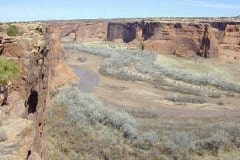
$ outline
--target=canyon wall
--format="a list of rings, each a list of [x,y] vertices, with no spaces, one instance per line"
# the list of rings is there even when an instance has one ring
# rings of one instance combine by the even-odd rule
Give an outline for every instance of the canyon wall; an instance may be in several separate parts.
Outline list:
[[[86,41],[111,41],[123,43],[127,43],[132,46],[146,50],[150,50],[155,51],[161,54],[174,54],[180,56],[188,56],[203,55],[203,52],[208,52],[209,57],[224,57],[233,60],[238,60],[240,57],[239,53],[240,45],[240,35],[239,28],[240,22],[214,22],[208,21],[186,22],[146,21],[126,21],[128,22],[115,21],[111,22],[103,21],[81,22],[77,21],[75,22],[62,22],[60,28],[62,37],[71,39],[79,42]],[[206,38],[204,41],[204,34],[209,40],[209,47],[207,51],[203,51],[203,44],[206,43]],[[207,32],[205,31],[207,26]]]
[[[42,23],[26,23],[22,24],[15,24],[24,34],[15,37],[9,36],[4,32],[0,32],[0,56],[9,59],[18,63],[21,71],[21,74],[19,78],[13,81],[9,96],[9,104],[6,106],[0,106],[0,113],[4,112],[7,118],[3,119],[3,124],[10,120],[14,122],[18,121],[17,126],[6,127],[6,130],[15,128],[19,131],[19,127],[23,126],[19,132],[19,134],[23,132],[25,134],[21,137],[20,144],[16,133],[16,137],[11,137],[12,141],[11,143],[17,146],[19,145],[15,152],[10,155],[2,155],[0,152],[0,159],[2,158],[11,157],[11,159],[46,159],[44,136],[44,128],[47,109],[51,106],[50,93],[59,86],[66,83],[76,77],[68,65],[65,64],[64,59],[64,52],[60,41],[61,33],[58,26],[51,24],[47,25]],[[6,140],[6,144],[1,143],[0,148],[4,149],[4,146],[8,143]],[[14,100],[14,94],[19,95],[19,99]],[[33,130],[26,132],[27,128],[32,128]],[[12,111],[17,112],[17,116],[13,115]],[[9,26],[5,24],[4,29]],[[20,124],[23,120],[24,124]],[[26,127],[25,124],[29,124]]]
[[[44,111],[46,108],[46,98],[48,95],[48,79],[47,75],[49,74],[48,51],[45,39],[43,28],[44,24],[40,23],[29,23],[23,24],[19,23],[14,25],[23,33],[21,35],[13,36],[8,36],[5,31],[0,34],[2,47],[0,56],[16,62],[19,66],[21,73],[19,78],[13,81],[8,98],[8,102],[9,104],[5,106],[1,106],[1,109],[12,108],[5,112],[5,113],[9,119],[6,118],[5,121],[19,121],[15,124],[10,127],[6,127],[6,130],[15,128],[19,133],[13,137],[11,137],[12,142],[11,143],[17,146],[19,145],[18,149],[16,148],[15,154],[9,155],[0,155],[0,158],[3,158],[7,156],[11,159],[27,159],[31,156],[33,156],[36,152],[35,159],[39,158],[43,155],[42,148],[42,137],[43,133],[42,133],[44,122]],[[20,141],[25,143],[19,143],[13,139],[18,139],[17,135],[19,134],[23,134],[22,132],[26,133],[21,137]],[[12,100],[14,94],[19,95],[18,99],[19,103]],[[17,116],[11,116],[14,109],[18,112]],[[8,27],[7,23],[4,29]],[[29,127],[31,130],[26,131]],[[18,103],[20,107],[16,107]],[[30,125],[24,125],[25,123]]]
[[[55,26],[57,26],[60,31],[61,37],[66,37],[79,41],[98,40],[106,40],[108,31],[108,22],[102,21],[98,21],[94,22],[90,21],[82,22],[77,21],[75,22],[57,22],[56,21]]]
[[[69,66],[65,63],[64,58],[64,52],[63,48],[61,44],[60,37],[61,37],[59,29],[56,25],[52,24],[45,27],[44,34],[45,45],[38,53],[40,58],[33,58],[33,62],[36,65],[31,66],[30,62],[31,72],[30,71],[31,78],[34,74],[35,83],[36,82],[30,90],[30,95],[29,97],[38,95],[37,100],[36,99],[33,101],[36,109],[31,109],[32,107],[29,103],[28,110],[28,114],[30,114],[29,111],[35,110],[34,114],[35,134],[33,142],[33,151],[37,153],[42,159],[46,159],[46,152],[44,130],[45,123],[47,111],[52,105],[50,95],[57,87],[66,83],[76,78],[75,74],[73,72]]]

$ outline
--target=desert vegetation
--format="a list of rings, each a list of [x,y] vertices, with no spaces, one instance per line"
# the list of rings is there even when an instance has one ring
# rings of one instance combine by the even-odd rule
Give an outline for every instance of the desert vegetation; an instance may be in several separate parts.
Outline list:
[[[155,133],[151,131],[149,132],[144,132],[139,129],[139,125],[132,116],[130,116],[127,112],[115,110],[108,106],[106,106],[101,102],[92,96],[85,93],[81,93],[77,88],[71,85],[68,85],[58,90],[53,99],[55,106],[48,116],[48,121],[47,131],[50,135],[48,138],[48,147],[55,152],[49,152],[49,159],[58,159],[64,157],[67,159],[91,158],[112,159],[118,159],[130,157],[136,157],[135,153],[131,153],[131,150],[127,147],[132,147],[136,149],[136,152],[140,152],[140,150],[147,150],[153,147],[157,141],[157,137]]]
[[[169,100],[175,102],[180,102],[187,103],[187,102],[191,103],[195,103],[200,104],[207,103],[207,97],[202,96],[198,97],[200,96],[185,95],[180,94],[180,95],[175,93],[173,94],[172,94],[168,96],[165,97],[166,100]]]
[[[11,80],[14,78],[18,77],[20,73],[19,67],[18,66],[15,62],[8,60],[5,58],[0,58],[0,83],[2,84],[6,84]]]
[[[150,83],[160,88],[182,93],[178,95],[182,98],[165,97],[167,99],[177,101],[181,101],[193,103],[203,103],[207,102],[207,97],[218,98],[224,95],[228,95],[240,92],[240,84],[239,78],[235,76],[239,74],[236,66],[230,64],[226,67],[220,66],[214,68],[206,63],[198,63],[198,61],[191,61],[183,58],[159,55],[153,52],[141,51],[135,51],[117,48],[113,46],[108,48],[100,47],[97,45],[89,45],[73,43],[65,43],[65,49],[75,49],[96,55],[101,56],[105,58],[101,64],[99,72],[104,75],[124,80],[133,81],[142,81]],[[187,98],[186,94],[189,95],[196,95],[193,97]],[[224,76],[222,73],[224,70]]]
[[[52,93],[52,98],[55,106],[49,111],[46,125],[47,144],[49,152],[48,155],[49,159],[140,159],[198,159],[205,156],[205,159],[212,159],[218,157],[223,157],[226,159],[237,159],[239,152],[235,153],[240,147],[240,122],[238,117],[222,117],[202,119],[196,119],[188,118],[184,119],[166,118],[160,117],[157,112],[146,110],[139,111],[129,110],[117,110],[110,106],[106,105],[90,94],[81,93],[78,88],[73,85],[68,85],[61,88],[56,92]]]
[[[8,29],[7,30],[7,35],[10,36],[17,36],[19,34],[19,30],[17,26],[15,25],[9,25]]]

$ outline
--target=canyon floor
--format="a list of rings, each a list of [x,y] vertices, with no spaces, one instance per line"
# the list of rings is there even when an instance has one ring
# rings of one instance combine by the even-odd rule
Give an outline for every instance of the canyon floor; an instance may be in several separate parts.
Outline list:
[[[83,44],[75,44],[74,47],[65,44],[65,57],[67,62],[72,68],[76,74],[80,77],[80,81],[74,81],[80,91],[85,94],[91,94],[104,104],[107,108],[122,112],[127,112],[137,121],[140,132],[154,132],[157,138],[156,143],[151,148],[145,147],[153,145],[146,140],[138,144],[139,142],[118,142],[115,147],[111,146],[113,140],[111,130],[108,134],[105,130],[104,135],[109,137],[108,142],[95,139],[86,144],[86,147],[93,147],[94,141],[100,141],[101,145],[105,146],[101,150],[97,144],[91,151],[81,152],[86,159],[96,158],[105,159],[142,159],[183,159],[233,159],[237,160],[240,155],[239,148],[231,144],[236,140],[229,140],[238,133],[240,112],[239,93],[227,88],[212,86],[208,84],[202,86],[190,83],[186,84],[179,80],[172,79],[167,76],[169,84],[164,85],[152,82],[151,78],[145,79],[128,77],[127,74],[120,73],[121,76],[116,76],[114,71],[107,75],[103,70],[104,67],[103,62],[110,57],[105,55],[105,53],[112,52],[119,52],[119,48],[123,53],[132,54],[131,50],[119,43],[97,42],[88,42]],[[239,75],[238,63],[229,63],[225,61],[216,61],[216,59],[207,59],[196,56],[191,58],[162,55],[157,54],[154,63],[163,65],[174,70],[175,67],[188,71],[192,69],[196,74],[203,75],[207,72],[211,75],[211,70],[216,73],[219,80],[223,78],[230,83],[234,81],[238,86],[239,82],[238,74]],[[135,75],[137,71],[131,67],[127,67],[127,73],[130,75]],[[102,134],[97,131],[92,131],[88,136],[79,138],[88,139],[92,133],[97,137]],[[178,90],[168,87],[173,83],[180,84],[180,89]],[[52,136],[48,138],[59,146],[66,145],[66,141],[62,143],[57,143]],[[114,57],[119,61],[124,61],[121,57]],[[67,155],[72,157],[74,154],[67,151]],[[139,149],[135,149],[134,145],[138,146],[144,145]],[[207,92],[203,96],[197,92]],[[138,73],[138,77],[147,77]],[[133,52],[143,52],[137,49]],[[60,119],[66,116],[61,116],[56,119]],[[122,153],[123,147],[126,151]],[[92,49],[86,49],[86,46]],[[220,75],[215,72],[220,72]]]
[[[240,116],[240,105],[239,101],[240,95],[236,93],[229,92],[227,96],[215,98],[210,97],[206,103],[199,104],[186,102],[187,103],[175,102],[165,99],[166,96],[173,95],[179,93],[170,90],[161,88],[149,83],[140,81],[131,81],[122,80],[109,76],[105,76],[99,73],[99,69],[103,59],[101,56],[93,55],[82,51],[74,50],[66,50],[67,62],[72,66],[74,70],[81,78],[79,85],[80,89],[86,92],[91,92],[101,99],[101,100],[118,108],[130,110],[152,110],[162,116],[169,117],[208,117],[231,116]],[[158,55],[157,59],[157,63],[166,63],[167,66],[181,66],[184,71],[184,69],[195,68],[201,73],[208,72],[213,68],[221,70],[223,76],[228,74],[229,70],[235,66],[237,74],[240,72],[238,68],[238,63],[234,64],[230,64],[228,69],[222,70],[221,67],[224,62],[218,62],[214,59],[204,59],[200,57],[194,58],[181,58],[173,56],[168,56]],[[81,63],[81,58],[87,60]]]

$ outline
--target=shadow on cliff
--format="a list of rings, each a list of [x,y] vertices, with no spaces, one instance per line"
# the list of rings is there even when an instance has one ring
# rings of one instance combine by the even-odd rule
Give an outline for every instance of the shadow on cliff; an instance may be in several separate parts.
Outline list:
[[[38,92],[34,90],[31,90],[31,94],[29,96],[27,101],[28,107],[28,114],[33,113],[37,112],[36,111],[36,109],[38,102]]]

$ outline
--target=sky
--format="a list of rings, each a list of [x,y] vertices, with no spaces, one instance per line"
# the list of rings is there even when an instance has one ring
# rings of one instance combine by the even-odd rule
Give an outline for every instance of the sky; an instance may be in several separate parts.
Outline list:
[[[83,19],[95,19],[102,18],[106,19],[113,18],[136,18],[159,17],[221,17],[236,16],[240,15],[240,0],[0,0],[0,22],[26,21],[43,20],[50,20]]]

